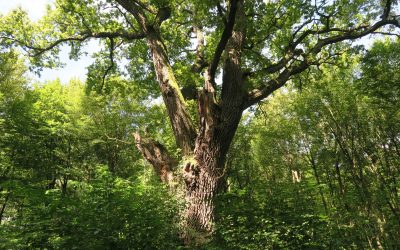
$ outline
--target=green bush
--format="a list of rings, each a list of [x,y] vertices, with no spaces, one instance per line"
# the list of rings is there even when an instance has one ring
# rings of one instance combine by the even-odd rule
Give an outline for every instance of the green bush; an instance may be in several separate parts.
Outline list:
[[[145,180],[141,178],[132,181],[112,176],[105,166],[96,168],[95,178],[88,183],[71,182],[69,194],[64,196],[58,189],[43,191],[36,191],[38,197],[27,196],[25,201],[28,207],[24,207],[24,211],[11,221],[1,226],[0,236],[3,240],[0,244],[0,249],[30,249],[34,248],[59,249],[174,249],[178,247],[179,241],[176,223],[177,208],[173,199],[169,196],[164,188],[160,187],[155,180]],[[30,190],[31,195],[34,190]]]

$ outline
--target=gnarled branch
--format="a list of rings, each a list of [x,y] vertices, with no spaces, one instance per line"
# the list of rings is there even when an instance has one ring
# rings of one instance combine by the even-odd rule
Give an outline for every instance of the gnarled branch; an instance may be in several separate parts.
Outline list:
[[[173,171],[179,162],[171,156],[163,145],[156,141],[150,138],[143,138],[137,131],[134,136],[137,149],[141,152],[144,157],[153,167],[155,171],[160,178],[163,183],[170,184],[173,180]]]
[[[1,36],[0,38],[10,40],[15,43],[19,44],[19,45],[35,52],[31,56],[39,56],[46,52],[51,50],[60,45],[66,42],[82,42],[91,38],[110,38],[108,39],[120,38],[128,40],[133,40],[142,39],[145,37],[144,33],[139,32],[137,33],[123,32],[119,32],[98,32],[97,33],[83,32],[72,37],[62,38],[52,42],[48,45],[44,47],[40,47],[28,44],[13,37]]]
[[[284,58],[277,63],[261,70],[266,73],[273,73],[282,71],[276,78],[269,81],[262,86],[249,92],[244,104],[243,107],[246,108],[260,101],[268,96],[277,89],[283,86],[293,75],[301,73],[312,65],[319,62],[307,62],[306,58],[316,55],[321,52],[324,47],[344,41],[349,40],[354,40],[376,32],[379,28],[390,25],[400,28],[400,24],[398,20],[394,19],[387,19],[385,18],[370,26],[362,25],[348,30],[335,28],[320,30],[321,31],[310,30],[306,31],[298,38],[290,43],[292,47],[288,51]],[[302,55],[304,59],[301,63],[294,66],[290,65],[294,58],[293,52],[297,45],[301,43],[308,35],[328,34],[331,32],[341,32],[341,34],[335,35],[322,39],[317,40],[317,42],[307,53]]]

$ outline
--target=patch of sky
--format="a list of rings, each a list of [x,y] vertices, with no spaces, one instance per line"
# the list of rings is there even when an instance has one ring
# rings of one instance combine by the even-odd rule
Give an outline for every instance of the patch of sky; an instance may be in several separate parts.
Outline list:
[[[88,42],[86,46],[81,50],[89,52],[87,54],[83,55],[76,61],[69,58],[69,47],[65,45],[61,47],[61,51],[59,56],[60,60],[65,66],[61,68],[53,69],[45,69],[38,75],[31,73],[28,75],[32,80],[41,82],[51,80],[60,79],[61,82],[66,83],[70,81],[70,79],[77,78],[84,81],[86,79],[87,67],[94,62],[94,59],[90,56],[101,49],[98,41],[93,40]],[[51,0],[0,0],[0,14],[5,15],[15,8],[22,8],[27,12],[32,21],[36,21],[46,14],[47,5],[50,5],[55,1]]]

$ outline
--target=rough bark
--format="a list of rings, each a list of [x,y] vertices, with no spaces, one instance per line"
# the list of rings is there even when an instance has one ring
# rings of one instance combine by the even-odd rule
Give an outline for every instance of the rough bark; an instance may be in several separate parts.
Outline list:
[[[195,156],[193,162],[187,162],[184,168],[184,178],[186,186],[186,195],[185,193],[186,208],[184,212],[184,223],[185,231],[183,237],[187,243],[198,243],[206,239],[213,230],[214,214],[214,198],[218,191],[219,184],[223,171],[223,166],[218,164],[218,160],[221,156],[220,144],[211,141],[205,145],[211,138],[202,137],[204,138],[198,140],[199,144],[196,148]]]

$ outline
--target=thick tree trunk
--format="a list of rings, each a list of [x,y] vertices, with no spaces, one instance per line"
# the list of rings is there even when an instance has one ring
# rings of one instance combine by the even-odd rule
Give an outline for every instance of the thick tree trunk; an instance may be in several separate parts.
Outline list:
[[[208,113],[209,119],[203,118],[192,155],[181,160],[182,169],[177,169],[178,161],[171,158],[162,145],[150,139],[144,139],[138,134],[135,135],[137,146],[144,156],[153,166],[160,179],[167,184],[171,184],[172,176],[174,176],[174,184],[180,181],[176,178],[181,174],[172,174],[177,172],[182,171],[184,185],[182,186],[186,205],[182,217],[182,237],[188,245],[200,245],[209,239],[214,230],[214,205],[215,197],[221,189],[222,185],[221,181],[225,171],[225,158],[242,114],[241,109],[237,109],[235,112],[231,112],[229,117],[222,115],[215,110]],[[226,119],[224,123],[218,122],[222,119]],[[171,190],[176,191],[175,185]]]
[[[191,169],[186,173],[187,177],[185,178],[186,188],[186,193],[185,197],[186,203],[186,208],[184,213],[185,233],[184,237],[189,242],[192,238],[196,238],[201,235],[197,235],[194,233],[203,233],[207,234],[213,231],[214,213],[214,199],[218,189],[219,176],[208,169],[214,162],[209,162],[210,165],[201,167],[197,165],[190,166]]]
[[[186,204],[186,209],[184,214],[186,227],[188,235],[185,235],[185,239],[190,240],[191,237],[196,237],[196,235],[189,235],[194,232],[203,232],[208,233],[213,231],[214,213],[214,199],[216,194],[217,194],[220,178],[223,172],[223,165],[219,165],[216,160],[221,153],[220,148],[214,144],[213,145],[203,146],[197,150],[193,161],[187,162],[184,168],[184,177],[186,192],[185,196]]]
[[[225,158],[240,120],[242,113],[242,109],[234,105],[230,105],[230,109],[228,113],[222,114],[219,106],[214,103],[212,94],[204,90],[199,99],[200,129],[196,140],[193,158],[185,163],[183,171],[183,175],[186,186],[186,196],[185,194],[186,208],[184,214],[185,231],[184,236],[186,243],[199,244],[207,240],[214,230],[214,200],[216,195],[221,189],[221,181],[225,171]]]
[[[159,25],[150,24],[145,12],[135,1],[117,0],[121,5],[135,17],[146,37],[147,43],[151,52],[154,68],[161,92],[169,117],[177,145],[182,151],[182,169],[176,169],[177,163],[160,144],[150,139],[145,139],[136,134],[135,136],[138,149],[151,164],[164,182],[170,183],[169,176],[175,171],[182,171],[184,186],[184,196],[186,203],[183,218],[183,236],[187,244],[195,244],[207,239],[213,233],[214,213],[214,200],[220,186],[220,181],[224,174],[225,158],[240,120],[244,107],[244,101],[247,93],[244,87],[244,78],[240,68],[241,54],[244,43],[245,20],[243,0],[233,0],[229,2],[229,15],[219,43],[209,66],[205,73],[205,83],[202,91],[198,95],[198,104],[199,124],[197,132],[190,116],[183,96],[168,57],[168,52],[162,40]],[[203,66],[202,48],[204,44],[201,29],[195,28],[199,42],[196,62],[193,68],[195,72],[200,73]],[[215,91],[215,77],[220,61],[223,61],[223,84],[221,95],[217,97]],[[221,57],[225,49],[225,55]]]
[[[183,234],[183,238],[187,244],[200,244],[209,239],[214,230],[214,203],[216,194],[219,192],[222,177],[224,173],[224,160],[220,160],[224,157],[224,153],[219,142],[213,141],[212,138],[201,138],[205,141],[211,139],[209,144],[200,143],[196,149],[194,159],[187,161],[183,170],[183,174],[185,185],[185,199],[186,205],[183,217],[184,219],[183,223],[184,229]]]

